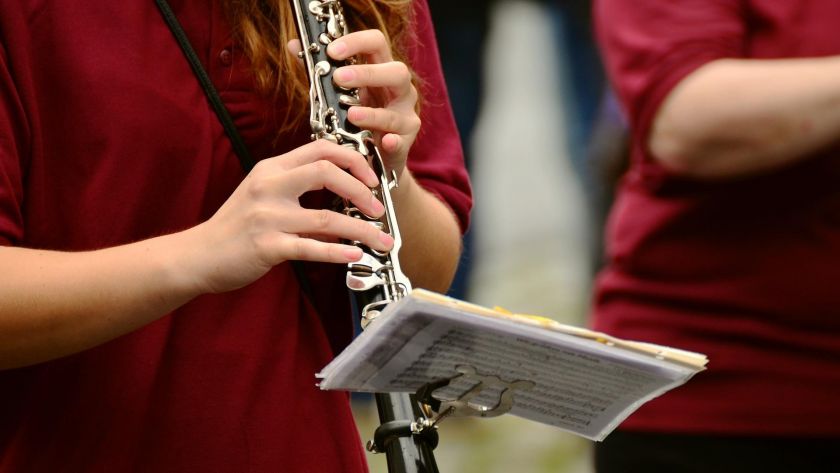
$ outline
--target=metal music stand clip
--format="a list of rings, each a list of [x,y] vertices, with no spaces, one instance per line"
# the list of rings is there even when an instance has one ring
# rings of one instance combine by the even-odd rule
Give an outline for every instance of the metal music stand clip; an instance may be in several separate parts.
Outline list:
[[[500,416],[510,411],[513,405],[515,391],[531,390],[535,385],[533,381],[520,380],[508,382],[497,376],[480,374],[472,365],[456,365],[457,375],[424,385],[413,396],[422,406],[424,416],[414,421],[395,421],[384,423],[375,431],[374,439],[367,442],[367,449],[372,452],[382,452],[392,442],[402,437],[423,436],[434,448],[438,441],[437,427],[440,422],[449,417],[477,417],[488,418]],[[436,391],[460,380],[473,383],[472,387],[453,400],[439,400],[432,397]],[[498,401],[492,406],[485,406],[471,401],[487,390],[501,388]]]

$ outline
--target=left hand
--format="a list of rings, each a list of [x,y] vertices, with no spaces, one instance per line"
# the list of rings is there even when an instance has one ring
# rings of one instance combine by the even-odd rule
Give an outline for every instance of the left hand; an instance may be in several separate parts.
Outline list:
[[[374,132],[387,168],[394,170],[399,178],[405,168],[408,153],[418,134],[421,122],[415,110],[419,94],[413,84],[411,71],[405,63],[393,59],[390,46],[380,30],[365,30],[351,33],[331,43],[326,51],[335,60],[342,60],[355,56],[360,60],[360,64],[341,67],[336,70],[333,77],[337,85],[348,88],[358,88],[363,106],[353,106],[348,111],[348,120],[360,128]]]

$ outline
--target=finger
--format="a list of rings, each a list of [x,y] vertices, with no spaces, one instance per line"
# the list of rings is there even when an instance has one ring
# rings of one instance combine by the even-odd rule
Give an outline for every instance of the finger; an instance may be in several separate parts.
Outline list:
[[[385,88],[394,100],[404,100],[409,99],[416,93],[411,82],[411,72],[404,63],[396,61],[385,63],[344,66],[337,69],[332,77],[336,84],[345,88],[376,87]]]
[[[394,241],[391,236],[383,232],[375,225],[367,221],[328,210],[297,209],[291,213],[284,224],[285,230],[297,234],[327,236],[339,238],[350,241],[358,241],[369,247],[379,251],[389,251],[393,246]]]
[[[406,140],[401,136],[396,134],[386,134],[381,138],[382,150],[389,155],[402,155],[407,154],[409,147]]]
[[[409,140],[402,136],[394,134],[385,134],[380,141],[381,145],[380,149],[384,160],[388,168],[395,171],[399,179],[404,169],[409,149],[413,140]]]
[[[298,236],[302,238],[312,239],[326,243],[339,243],[340,238],[334,236],[309,233],[299,233]]]
[[[328,45],[327,52],[333,59],[342,60],[346,59],[352,56],[365,55],[368,63],[380,63],[391,62],[393,59],[390,46],[384,34],[379,30],[365,30],[354,32],[344,36]]]
[[[415,112],[419,95],[417,90],[413,83],[414,82],[409,82],[408,92],[400,96],[394,95],[387,104],[388,107],[394,108],[408,112]]]
[[[342,169],[346,169],[359,180],[369,187],[375,187],[378,183],[378,179],[375,173],[371,168],[364,156],[352,149],[321,139],[300,147],[291,152],[272,159],[282,166],[285,171],[310,164],[320,160],[327,160]]]
[[[412,110],[410,114],[402,113],[389,109],[362,107],[351,107],[348,111],[348,118],[354,124],[363,129],[375,130],[387,133],[394,133],[402,135],[416,135],[420,128],[420,120]]]
[[[301,41],[298,39],[291,39],[287,44],[287,50],[292,54],[296,56],[300,55],[299,54],[302,50]]]
[[[360,248],[350,245],[331,243],[326,243],[310,239],[295,237],[290,237],[278,233],[274,245],[279,256],[278,260],[293,260],[338,263],[348,263],[358,261],[362,256],[362,251]]]
[[[337,195],[350,201],[361,211],[367,215],[374,217],[380,217],[384,212],[384,207],[380,201],[374,197],[370,189],[357,179],[341,169],[331,162],[324,160],[320,160],[291,170],[282,177],[282,181],[276,185],[285,187],[285,192],[289,192],[298,197],[306,192],[324,189],[326,188]]]

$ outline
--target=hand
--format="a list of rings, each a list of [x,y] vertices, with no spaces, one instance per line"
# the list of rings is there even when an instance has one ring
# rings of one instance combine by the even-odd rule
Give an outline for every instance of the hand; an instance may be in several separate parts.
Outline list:
[[[365,105],[351,107],[348,112],[348,120],[361,128],[374,131],[386,166],[394,170],[399,178],[404,170],[409,150],[417,136],[421,122],[415,110],[418,94],[411,80],[411,72],[405,63],[393,60],[390,46],[382,32],[377,29],[350,33],[331,43],[326,50],[332,59],[341,60],[354,56],[361,60],[362,64],[341,67],[336,70],[333,77],[336,84],[348,88],[359,88],[361,101]]]
[[[353,150],[320,139],[280,156],[260,161],[211,219],[189,231],[192,236],[189,243],[191,253],[189,269],[200,292],[221,292],[235,289],[253,282],[274,266],[286,260],[300,260],[342,263],[356,261],[362,257],[361,250],[355,246],[336,243],[337,239],[357,241],[380,251],[388,251],[393,245],[393,239],[367,222],[329,210],[312,210],[301,207],[298,198],[306,192],[325,188],[348,200],[368,216],[379,217],[385,212],[382,205],[369,190],[379,181],[363,157]]]

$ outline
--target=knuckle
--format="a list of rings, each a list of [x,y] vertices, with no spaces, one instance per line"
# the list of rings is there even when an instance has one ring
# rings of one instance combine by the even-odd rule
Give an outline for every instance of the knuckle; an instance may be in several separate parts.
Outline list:
[[[400,123],[402,122],[402,118],[399,114],[395,113],[389,113],[387,117],[387,126],[386,131],[396,131],[400,130]]]
[[[386,45],[387,43],[387,39],[383,31],[376,29],[372,29],[374,30],[369,30],[372,40],[377,46]]]
[[[322,209],[317,211],[315,221],[316,228],[320,230],[324,230],[330,227],[332,223],[333,219],[331,210]]]
[[[368,109],[367,116],[368,120],[367,121],[372,124],[376,124],[380,123],[381,119],[381,114],[379,110],[375,108],[372,107]]]
[[[250,181],[249,185],[247,189],[248,194],[252,199],[256,200],[260,200],[266,197],[269,191],[269,185],[266,179],[258,175],[253,175]]]
[[[332,163],[326,160],[319,160],[312,163],[312,166],[314,170],[318,175],[322,175],[331,172],[334,167]]]
[[[307,248],[304,239],[298,238],[293,243],[291,247],[291,259],[298,260],[302,260],[306,259],[307,255]]]
[[[313,151],[318,154],[323,154],[327,152],[330,144],[327,140],[323,139],[315,140],[311,146],[313,147]]]
[[[365,83],[371,83],[374,79],[375,69],[369,65],[359,66],[355,69],[359,72],[362,79]]]
[[[412,114],[410,118],[409,119],[409,126],[412,130],[414,132],[418,131],[421,127],[422,125],[422,121],[419,116],[415,115],[417,114]]]
[[[253,167],[251,171],[252,175],[258,175],[264,172],[268,166],[269,162],[272,158],[267,159],[263,159],[256,162]]]
[[[399,79],[405,81],[409,81],[411,78],[411,71],[408,66],[404,62],[398,61],[394,61],[393,64],[394,74],[396,74]]]

